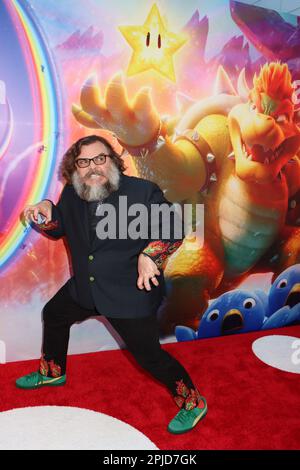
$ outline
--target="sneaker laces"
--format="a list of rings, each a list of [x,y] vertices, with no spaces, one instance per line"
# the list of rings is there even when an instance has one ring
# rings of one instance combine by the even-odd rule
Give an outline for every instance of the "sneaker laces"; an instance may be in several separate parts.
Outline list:
[[[38,372],[33,372],[29,374],[27,374],[26,379],[26,381],[30,381],[37,373]]]
[[[187,420],[189,417],[189,415],[192,410],[187,411],[189,410],[182,409],[181,412],[180,410],[178,414],[175,419],[184,424]]]

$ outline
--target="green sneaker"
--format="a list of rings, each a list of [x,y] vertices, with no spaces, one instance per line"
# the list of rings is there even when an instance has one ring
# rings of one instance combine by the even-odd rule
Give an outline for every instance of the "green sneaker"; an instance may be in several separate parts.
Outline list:
[[[205,405],[200,409],[199,405],[192,409],[191,410],[181,409],[177,414],[170,422],[167,429],[170,433],[177,434],[185,433],[195,427],[198,422],[203,418],[204,418],[207,413],[208,408],[205,398],[201,395],[201,399]]]
[[[16,380],[16,387],[24,389],[36,389],[45,386],[58,386],[66,384],[66,375],[59,376],[54,378],[41,375],[39,372],[33,372],[20,378]]]

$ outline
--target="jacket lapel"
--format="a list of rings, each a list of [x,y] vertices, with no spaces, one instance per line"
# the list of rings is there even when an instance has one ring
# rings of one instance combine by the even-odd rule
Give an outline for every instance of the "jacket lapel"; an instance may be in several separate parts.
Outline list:
[[[82,235],[86,243],[86,244],[90,249],[89,230],[89,226],[88,211],[87,202],[84,200],[78,197],[79,201],[79,208],[78,215],[80,220],[79,222],[80,228],[81,226]]]
[[[119,186],[118,190],[112,192],[108,197],[103,200],[104,203],[109,203],[113,205],[117,208],[118,203],[119,199],[119,195],[123,194],[124,189],[126,180],[127,180],[127,176],[121,173],[120,175],[120,179]],[[96,232],[92,243],[89,245],[91,250],[94,251],[101,246],[101,244],[105,243],[105,240],[103,240],[99,239]],[[88,243],[90,243],[89,238],[89,226],[88,213],[87,202],[85,205],[85,221],[84,221],[86,229],[87,235],[87,239]],[[118,218],[118,210],[116,210],[116,215]]]

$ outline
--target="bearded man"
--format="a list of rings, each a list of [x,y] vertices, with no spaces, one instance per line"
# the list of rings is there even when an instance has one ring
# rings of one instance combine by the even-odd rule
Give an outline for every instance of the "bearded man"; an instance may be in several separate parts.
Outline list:
[[[184,367],[160,345],[158,321],[156,313],[165,293],[165,287],[162,267],[168,256],[178,248],[182,242],[184,234],[177,240],[173,233],[167,240],[136,237],[102,237],[98,229],[100,221],[99,206],[109,206],[114,209],[116,216],[112,222],[117,224],[122,215],[119,205],[121,197],[126,197],[128,206],[133,208],[137,203],[148,210],[155,204],[167,204],[169,208],[172,204],[167,201],[158,185],[145,179],[124,174],[126,169],[121,157],[123,150],[116,138],[111,132],[103,130],[94,135],[81,138],[71,146],[62,159],[60,170],[66,182],[57,205],[47,199],[24,209],[24,218],[44,233],[55,239],[65,237],[70,250],[73,275],[43,307],[44,331],[42,353],[37,370],[17,379],[16,386],[25,389],[34,389],[46,386],[57,386],[66,384],[66,365],[70,328],[74,323],[96,315],[104,315],[121,338],[138,364],[168,388],[180,410],[168,425],[169,433],[180,433],[188,431],[194,427],[207,412],[206,400],[198,391]],[[132,210],[128,212],[128,222],[133,222]],[[42,224],[37,223],[41,214],[45,219]]]

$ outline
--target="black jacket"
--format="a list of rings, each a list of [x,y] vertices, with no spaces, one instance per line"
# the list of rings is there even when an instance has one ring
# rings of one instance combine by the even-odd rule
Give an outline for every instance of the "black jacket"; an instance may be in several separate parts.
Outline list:
[[[72,261],[73,275],[67,283],[71,295],[75,302],[88,309],[96,309],[98,313],[108,317],[131,318],[147,316],[156,312],[165,294],[165,282],[162,269],[159,269],[161,274],[156,276],[160,286],[155,286],[150,280],[151,290],[139,289],[137,285],[138,274],[137,263],[139,255],[152,239],[139,238],[135,240],[128,237],[124,239],[119,238],[101,240],[96,236],[90,244],[88,210],[88,203],[79,197],[71,184],[65,184],[59,202],[55,206],[52,201],[52,221],[48,227],[44,225],[38,227],[55,239],[65,236],[69,247]],[[111,193],[103,202],[112,204],[116,211],[116,220],[119,221],[119,196],[127,195],[127,207],[135,203],[143,203],[150,209],[150,204],[157,203],[165,203],[172,205],[164,196],[158,185],[142,178],[121,174],[119,189]],[[127,216],[129,222],[137,216]]]

